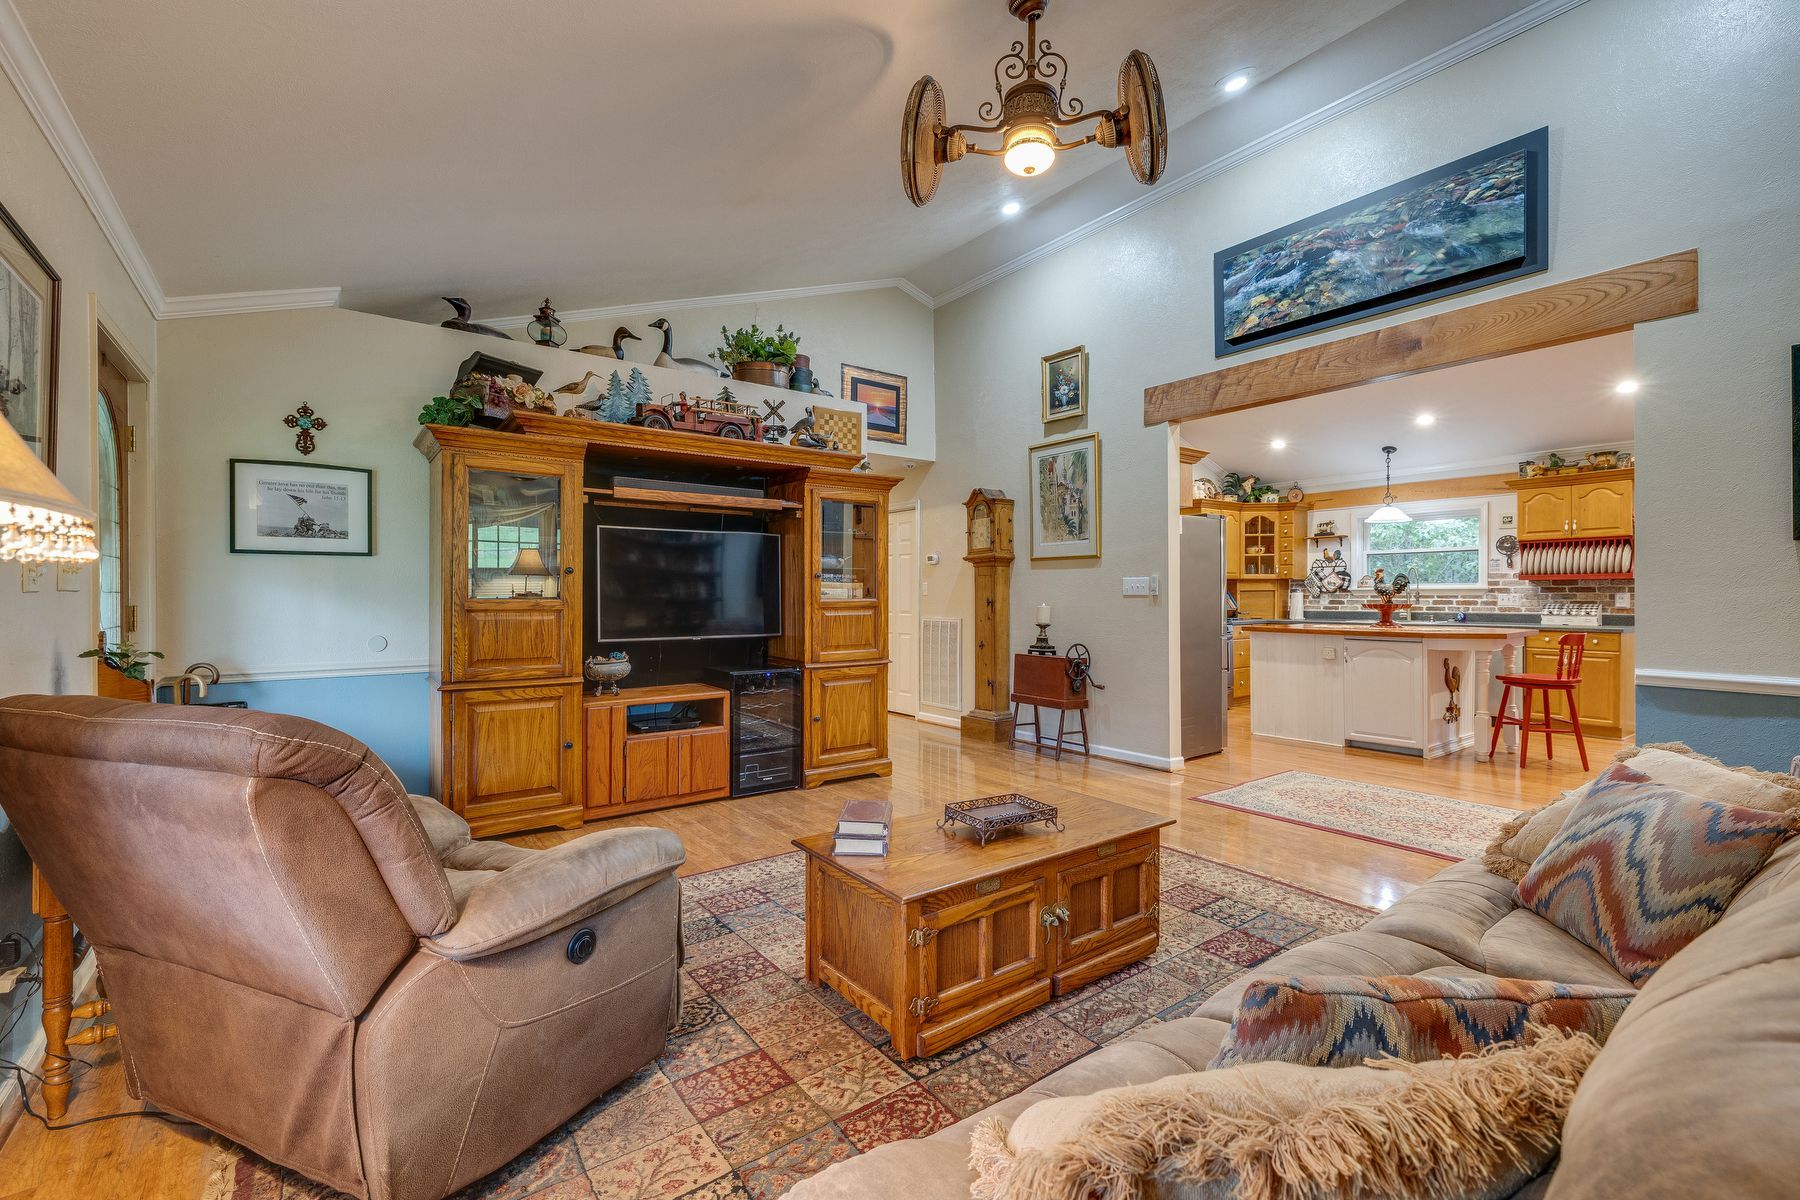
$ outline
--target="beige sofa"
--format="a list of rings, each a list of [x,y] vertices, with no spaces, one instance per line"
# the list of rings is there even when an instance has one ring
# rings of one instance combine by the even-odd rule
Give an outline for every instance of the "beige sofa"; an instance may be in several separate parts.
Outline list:
[[[1703,1200],[1714,1197],[1742,1200],[1800,1195],[1800,1135],[1794,1131],[1800,1100],[1800,837],[1786,844],[1734,901],[1720,922],[1681,951],[1647,983],[1590,1069],[1573,1101],[1558,1167],[1517,1194],[1526,1200]],[[1041,1099],[1082,1094],[1204,1068],[1220,1046],[1244,982],[1256,975],[1331,974],[1470,974],[1629,986],[1602,957],[1515,903],[1515,885],[1469,860],[1449,867],[1359,930],[1320,939],[1279,955],[1214,995],[1193,1017],[1151,1025],[1056,1072],[1026,1091],[925,1139],[894,1143],[835,1166],[791,1190],[791,1200],[966,1200],[972,1178],[967,1165],[970,1130],[990,1116],[1009,1120]]]

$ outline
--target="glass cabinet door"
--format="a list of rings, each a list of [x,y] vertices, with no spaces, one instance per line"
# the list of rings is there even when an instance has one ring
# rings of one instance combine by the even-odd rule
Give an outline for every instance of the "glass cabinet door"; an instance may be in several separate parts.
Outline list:
[[[1257,515],[1247,518],[1244,527],[1244,570],[1246,575],[1272,575],[1276,573],[1276,524],[1273,518],[1265,515]]]
[[[467,563],[467,597],[472,600],[538,600],[559,598],[561,590],[561,476],[517,473],[491,469],[472,469],[468,472]]]
[[[874,503],[821,497],[819,520],[819,557],[813,568],[819,601],[853,601],[875,599],[878,585],[879,506]]]

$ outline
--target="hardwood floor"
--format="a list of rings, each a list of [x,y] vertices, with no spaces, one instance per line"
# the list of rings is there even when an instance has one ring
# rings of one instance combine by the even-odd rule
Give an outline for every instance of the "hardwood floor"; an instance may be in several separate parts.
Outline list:
[[[1190,801],[1190,797],[1284,771],[1298,770],[1523,809],[1538,806],[1597,773],[1622,743],[1589,738],[1591,771],[1583,771],[1565,738],[1555,763],[1545,761],[1537,744],[1525,769],[1505,754],[1491,764],[1476,764],[1471,754],[1428,762],[1399,756],[1250,739],[1247,705],[1232,709],[1227,751],[1188,763],[1181,773],[1165,773],[1097,759],[1065,758],[963,742],[956,731],[898,718],[891,720],[892,778],[851,781],[814,790],[715,802],[565,831],[511,836],[513,843],[542,848],[611,825],[655,825],[675,830],[689,847],[685,875],[789,851],[791,838],[828,828],[847,798],[876,797],[892,800],[896,814],[936,812],[945,801],[1016,790],[1053,802],[1059,795],[1086,795],[1173,816],[1177,823],[1164,831],[1164,844],[1278,878],[1354,903],[1383,908],[1441,869],[1441,859]],[[96,1196],[198,1200],[210,1156],[205,1132],[138,1118],[49,1132],[24,1116],[0,1150],[0,1200],[93,1200]],[[84,1054],[93,1066],[79,1077],[68,1121],[136,1108],[124,1092],[116,1041]]]

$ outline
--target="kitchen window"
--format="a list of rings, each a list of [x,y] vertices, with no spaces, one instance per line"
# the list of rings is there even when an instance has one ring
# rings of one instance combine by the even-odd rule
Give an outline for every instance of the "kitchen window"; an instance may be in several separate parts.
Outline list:
[[[1415,503],[1404,506],[1412,520],[1396,523],[1371,524],[1364,518],[1360,523],[1358,579],[1384,567],[1388,578],[1404,573],[1418,589],[1467,589],[1487,586],[1485,546],[1486,504],[1431,507]]]

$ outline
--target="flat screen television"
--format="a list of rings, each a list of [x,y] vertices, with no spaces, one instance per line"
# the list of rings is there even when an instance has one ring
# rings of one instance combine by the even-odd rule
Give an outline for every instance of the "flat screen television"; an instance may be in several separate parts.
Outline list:
[[[778,636],[782,631],[779,536],[765,532],[711,531],[598,525],[596,629],[599,642]]]

